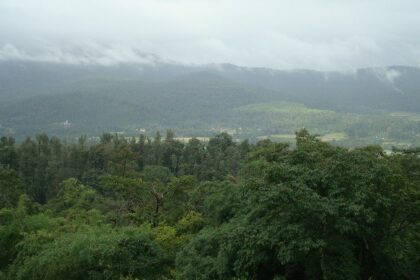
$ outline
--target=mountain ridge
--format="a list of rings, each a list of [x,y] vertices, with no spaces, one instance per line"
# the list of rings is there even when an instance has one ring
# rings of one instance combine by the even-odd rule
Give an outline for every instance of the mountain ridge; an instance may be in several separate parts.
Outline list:
[[[227,64],[187,65],[166,63],[150,65],[127,64],[107,65],[72,65],[55,63],[12,61],[1,61],[0,66],[0,124],[3,128],[2,134],[32,135],[37,131],[56,131],[62,133],[71,131],[75,134],[125,130],[128,127],[141,127],[153,124],[154,129],[166,127],[193,127],[198,131],[228,124],[239,117],[235,114],[235,108],[252,104],[283,102],[300,103],[307,107],[346,113],[369,114],[382,114],[386,112],[399,112],[420,113],[420,68],[400,66],[366,68],[349,71],[334,71],[324,72],[313,70],[278,70],[266,68],[250,68]],[[71,127],[53,129],[53,124],[62,123],[68,120],[75,124]]]

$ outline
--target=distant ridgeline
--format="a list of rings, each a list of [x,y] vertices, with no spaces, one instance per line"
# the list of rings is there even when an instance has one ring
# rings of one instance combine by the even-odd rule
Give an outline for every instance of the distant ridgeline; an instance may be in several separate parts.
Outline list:
[[[304,129],[295,134],[295,147],[265,139],[253,145],[247,141],[237,142],[225,132],[203,142],[196,139],[177,141],[170,130],[163,138],[158,132],[153,139],[143,136],[133,141],[117,135],[103,134],[95,144],[88,144],[84,136],[73,144],[42,134],[16,144],[13,138],[0,138],[0,279],[29,279],[33,280],[80,279],[263,279],[418,279],[420,272],[420,148],[397,150],[387,154],[379,145],[348,149],[327,144]],[[260,110],[250,106],[249,110]]]
[[[0,134],[13,136],[20,140],[26,136],[44,132],[62,137],[75,137],[79,135],[98,136],[104,132],[119,132],[129,136],[138,135],[140,129],[150,135],[169,128],[173,129],[182,137],[207,137],[222,131],[230,131],[234,138],[255,140],[265,138],[284,140],[300,128],[305,127],[340,145],[351,146],[370,144],[380,144],[387,148],[394,146],[408,147],[420,145],[420,69],[411,67],[395,66],[384,68],[370,68],[344,72],[322,72],[306,70],[285,71],[261,68],[246,68],[228,64],[193,66],[179,64],[159,63],[151,65],[124,64],[109,66],[87,65],[71,65],[35,62],[5,61],[0,63]]]

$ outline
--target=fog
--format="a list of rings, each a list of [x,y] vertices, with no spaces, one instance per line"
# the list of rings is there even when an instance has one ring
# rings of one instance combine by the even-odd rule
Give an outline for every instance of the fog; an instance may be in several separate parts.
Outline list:
[[[250,67],[268,67],[282,69],[305,68],[323,70],[343,70],[364,67],[396,65],[420,66],[420,3],[415,0],[323,0],[265,1],[229,0],[225,1],[211,0],[89,0],[37,0],[1,0],[0,5],[0,61],[13,59],[78,64],[153,63],[157,61],[173,61],[198,64],[227,62]]]

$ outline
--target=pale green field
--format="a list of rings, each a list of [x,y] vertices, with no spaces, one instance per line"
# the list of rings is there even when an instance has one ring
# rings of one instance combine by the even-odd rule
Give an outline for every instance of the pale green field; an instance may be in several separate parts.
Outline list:
[[[405,112],[394,112],[389,114],[389,116],[393,117],[397,117],[402,118],[413,121],[417,121],[420,122],[420,114]]]
[[[295,138],[294,133],[300,129],[305,128],[314,134],[317,134],[322,141],[333,142],[338,145],[353,146],[367,145],[370,144],[380,145],[386,148],[399,147],[411,147],[420,145],[420,114],[403,112],[364,114],[350,113],[327,110],[309,108],[302,104],[286,102],[276,102],[274,103],[264,103],[252,104],[236,108],[234,111],[236,126],[245,128],[246,136],[259,140],[268,138],[274,141],[293,143]]]
[[[331,133],[323,135],[319,137],[321,140],[326,142],[333,141],[338,141],[343,140],[348,138],[346,134],[347,133],[340,132],[336,132],[338,133]]]
[[[295,113],[312,114],[336,114],[336,112],[329,110],[325,110],[309,108],[302,104],[289,102],[275,102],[273,103],[264,103],[252,104],[236,108],[235,110],[239,112],[252,112],[275,113],[292,113],[297,114]]]
[[[257,139],[261,140],[265,139],[269,139],[277,141],[292,142],[296,141],[295,140],[295,134],[274,134],[270,135],[258,136]],[[337,141],[343,140],[348,138],[346,134],[342,132],[337,132],[335,133],[331,133],[323,135],[320,135],[318,138],[324,142]]]
[[[259,140],[268,139],[281,142],[294,142],[295,140],[295,135],[293,134],[275,134],[271,135],[259,136],[256,138]]]

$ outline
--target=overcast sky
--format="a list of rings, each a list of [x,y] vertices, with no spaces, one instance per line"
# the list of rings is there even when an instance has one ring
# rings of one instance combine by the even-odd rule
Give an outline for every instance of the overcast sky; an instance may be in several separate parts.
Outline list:
[[[245,66],[259,66],[283,69],[305,68],[325,70],[348,69],[373,66],[402,65],[420,66],[420,0],[223,0],[31,0],[0,0],[0,60],[12,58],[46,60],[68,62],[80,61],[89,63],[99,59],[108,62],[142,62],[134,50],[155,54],[165,59],[189,63],[218,63],[227,62]],[[78,61],[78,55],[85,57]]]

